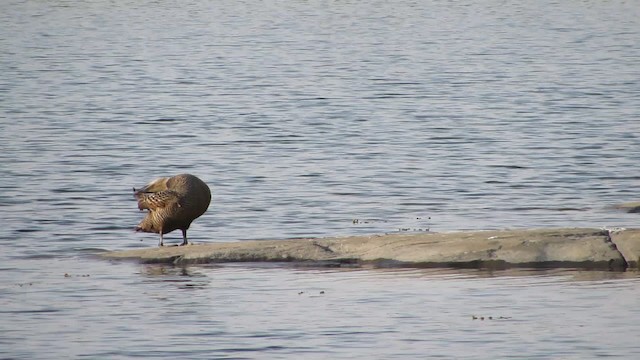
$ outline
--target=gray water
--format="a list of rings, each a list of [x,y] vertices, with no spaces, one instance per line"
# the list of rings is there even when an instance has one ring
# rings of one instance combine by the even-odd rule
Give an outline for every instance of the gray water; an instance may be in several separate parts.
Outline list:
[[[97,0],[91,1],[1,1],[0,11],[0,357],[10,359],[86,358],[425,358],[556,358],[633,357],[639,353],[640,279],[637,273],[560,272],[505,272],[366,269],[312,269],[248,264],[178,268],[103,261],[94,256],[101,251],[156,246],[157,236],[131,231],[141,217],[130,190],[160,176],[186,172],[198,175],[213,188],[213,206],[188,231],[193,242],[206,242],[400,232],[574,226],[638,227],[638,215],[612,211],[611,204],[637,200],[640,177],[640,6],[636,1],[533,1],[516,4],[493,1],[168,1]],[[167,235],[167,243],[180,242],[179,232]]]

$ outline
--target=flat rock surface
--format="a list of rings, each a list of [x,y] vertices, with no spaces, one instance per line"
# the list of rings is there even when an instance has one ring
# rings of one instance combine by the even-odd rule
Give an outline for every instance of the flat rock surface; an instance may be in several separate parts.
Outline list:
[[[585,228],[560,228],[552,229],[472,231],[440,233],[394,234],[306,239],[267,240],[196,244],[187,246],[170,246],[108,252],[100,256],[110,259],[132,259],[148,263],[173,263],[178,264],[232,262],[259,262],[263,261],[280,262],[290,261],[303,262],[316,262],[320,264],[365,263],[384,263],[390,265],[490,267],[528,266],[535,267],[594,267],[625,268],[630,265],[636,266],[640,252],[640,230],[620,230],[614,231]],[[621,245],[617,246],[614,241],[620,241]]]

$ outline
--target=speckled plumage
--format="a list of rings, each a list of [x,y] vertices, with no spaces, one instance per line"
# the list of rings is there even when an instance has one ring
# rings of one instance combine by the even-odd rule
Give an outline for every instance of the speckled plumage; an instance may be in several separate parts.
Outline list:
[[[156,179],[141,189],[134,189],[134,196],[138,202],[138,209],[143,210],[148,210],[146,217],[136,226],[136,231],[156,233],[160,234],[159,246],[163,246],[163,235],[178,229],[182,230],[183,240],[182,246],[188,244],[186,233],[191,223],[208,209],[211,199],[210,189],[204,182],[195,176],[188,174],[181,174],[176,176]]]

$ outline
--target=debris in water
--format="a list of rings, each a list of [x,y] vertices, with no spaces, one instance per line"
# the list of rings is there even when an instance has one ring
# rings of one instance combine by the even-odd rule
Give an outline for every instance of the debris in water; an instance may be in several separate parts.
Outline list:
[[[486,316],[480,316],[472,315],[472,320],[480,320],[482,321],[486,319],[489,320],[504,320],[511,319],[511,317],[499,316],[500,317],[490,316],[484,317]]]

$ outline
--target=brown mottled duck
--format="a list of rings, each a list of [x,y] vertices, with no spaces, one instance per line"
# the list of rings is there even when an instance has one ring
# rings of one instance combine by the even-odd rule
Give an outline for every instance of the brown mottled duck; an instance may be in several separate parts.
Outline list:
[[[188,245],[187,231],[194,220],[202,215],[207,210],[211,200],[210,188],[201,180],[194,175],[186,174],[181,174],[171,177],[158,178],[141,189],[133,189],[134,195],[138,202],[138,207],[141,211],[147,209],[148,213],[135,229],[137,231],[155,233],[160,234],[159,246],[163,246],[163,235],[178,229],[182,230],[183,241],[181,245]]]

